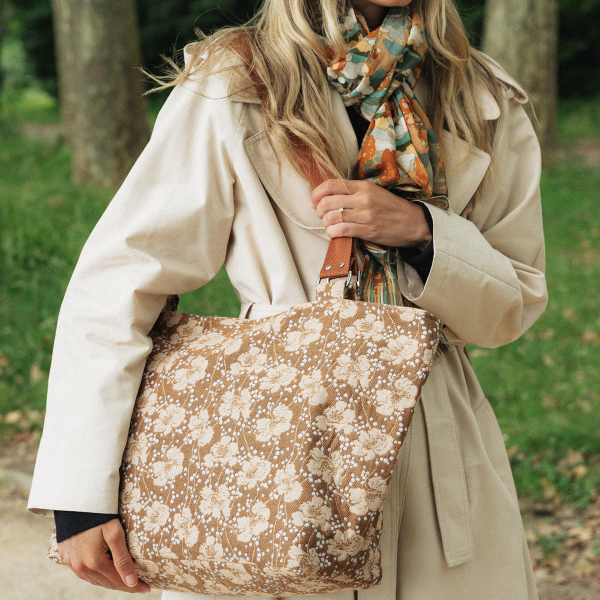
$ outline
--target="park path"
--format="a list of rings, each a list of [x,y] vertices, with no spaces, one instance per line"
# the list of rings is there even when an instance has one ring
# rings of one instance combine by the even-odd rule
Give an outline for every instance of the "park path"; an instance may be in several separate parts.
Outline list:
[[[91,585],[77,578],[67,567],[58,565],[46,557],[54,520],[34,515],[27,511],[27,502],[39,440],[39,432],[24,431],[0,442],[0,600],[119,600],[133,598],[131,594],[113,591]],[[157,590],[142,596],[151,600],[160,600],[161,592]]]
[[[116,600],[131,598],[130,594],[116,592],[93,586],[76,578],[67,567],[57,565],[46,557],[47,548],[53,526],[53,520],[35,516],[27,512],[25,498],[20,494],[11,493],[8,497],[0,496],[0,600]],[[158,590],[142,597],[154,600],[159,600],[161,595]]]

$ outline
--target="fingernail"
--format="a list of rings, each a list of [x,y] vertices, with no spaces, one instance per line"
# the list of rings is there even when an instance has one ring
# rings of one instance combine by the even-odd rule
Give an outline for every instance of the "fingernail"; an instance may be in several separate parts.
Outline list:
[[[137,582],[137,577],[133,574],[131,574],[126,577],[126,582],[127,586],[132,587],[134,587],[135,586]]]

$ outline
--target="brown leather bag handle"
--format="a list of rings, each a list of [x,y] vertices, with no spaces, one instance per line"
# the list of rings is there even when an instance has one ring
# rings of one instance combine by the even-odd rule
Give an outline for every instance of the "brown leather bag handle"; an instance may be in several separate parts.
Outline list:
[[[347,277],[349,272],[357,274],[357,249],[356,238],[343,237],[345,238],[331,238],[323,265],[319,275],[320,279],[328,278],[333,279],[343,277]]]
[[[357,242],[356,238],[345,237],[341,238],[331,238],[324,262],[319,275],[320,279],[328,278],[331,279],[347,277],[349,272],[357,273],[358,258],[357,249]],[[299,142],[295,144],[298,157],[298,163],[301,170],[311,186],[314,189],[324,181],[330,178],[334,178],[333,173],[324,173],[319,170],[312,155],[303,143]]]
[[[330,242],[322,268],[319,275],[320,279],[328,278],[330,279],[346,277],[351,270],[356,275],[358,265],[357,240],[353,238],[333,238]],[[296,140],[295,144],[299,167],[313,189],[329,178],[334,178],[333,173],[322,173],[317,166],[313,156],[302,142]],[[252,69],[252,56],[249,43],[245,36],[240,35],[234,49],[244,62],[251,80],[256,84],[258,95],[262,98],[263,86],[261,80]]]
[[[319,275],[320,279],[328,278],[331,279],[346,277],[351,270],[356,275],[358,262],[357,255],[357,239],[349,237],[344,237],[340,238],[331,238],[323,265]],[[303,148],[299,148],[299,153],[303,155],[299,161],[302,171],[313,189],[315,188],[328,178],[334,178],[332,173],[329,177],[325,177],[320,172],[311,154]]]

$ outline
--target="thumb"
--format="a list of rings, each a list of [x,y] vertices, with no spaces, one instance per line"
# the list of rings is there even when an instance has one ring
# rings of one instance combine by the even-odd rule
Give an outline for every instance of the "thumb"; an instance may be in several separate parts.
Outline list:
[[[138,582],[138,578],[133,561],[127,547],[126,542],[125,534],[122,526],[118,519],[112,519],[103,526],[103,535],[112,556],[112,560],[115,568],[124,583],[127,587],[135,587]]]

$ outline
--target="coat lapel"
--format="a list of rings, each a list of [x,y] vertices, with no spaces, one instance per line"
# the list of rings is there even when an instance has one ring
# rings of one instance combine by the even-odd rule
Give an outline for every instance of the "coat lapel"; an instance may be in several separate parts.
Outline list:
[[[451,210],[456,214],[461,214],[477,190],[489,167],[491,160],[490,155],[476,147],[469,157],[469,146],[464,140],[460,139],[455,143],[450,132],[444,129],[442,135],[445,151],[446,176],[447,180],[449,202]],[[482,105],[483,115],[486,120],[497,120],[500,116],[500,109],[498,103],[487,90],[480,90],[480,100]]]
[[[310,202],[310,197],[312,190],[307,180],[295,172],[290,166],[282,164],[280,173],[275,155],[264,131],[263,131],[245,140],[244,144],[247,155],[270,198],[282,211],[289,218],[296,224],[306,229],[311,230],[320,237],[329,240],[321,220],[317,216]]]
[[[247,155],[267,192],[273,201],[293,222],[302,227],[310,230],[323,239],[329,240],[322,222],[317,216],[310,202],[310,195],[312,190],[307,180],[294,171],[293,167],[282,163],[280,172],[274,152],[264,131],[247,139],[244,144]],[[349,159],[349,164],[354,165],[358,156],[358,147],[355,135],[340,95],[331,87],[330,94],[330,100],[334,117],[339,128],[341,136],[341,141],[345,146]]]
[[[325,239],[329,239],[321,222],[310,203],[311,185],[288,165],[282,164],[280,173],[274,152],[263,130],[245,141],[246,152],[263,185],[274,202],[293,222]],[[455,214],[461,214],[479,186],[486,173],[491,161],[490,155],[477,148],[469,155],[468,143],[459,139],[456,144],[447,130],[442,133],[445,149],[446,172],[450,207]],[[330,94],[331,107],[349,158],[349,165],[355,165],[358,155],[358,147],[356,138],[340,95],[331,87]],[[482,98],[485,119],[494,120],[499,117],[500,111],[497,102],[486,92]],[[256,102],[230,89],[232,101]]]
[[[475,148],[469,157],[469,146],[464,140],[460,139],[455,144],[451,133],[444,130],[442,133],[445,150],[446,177],[447,181],[449,205],[453,212],[460,215],[476,191],[486,173],[491,161],[490,155],[479,149]]]

